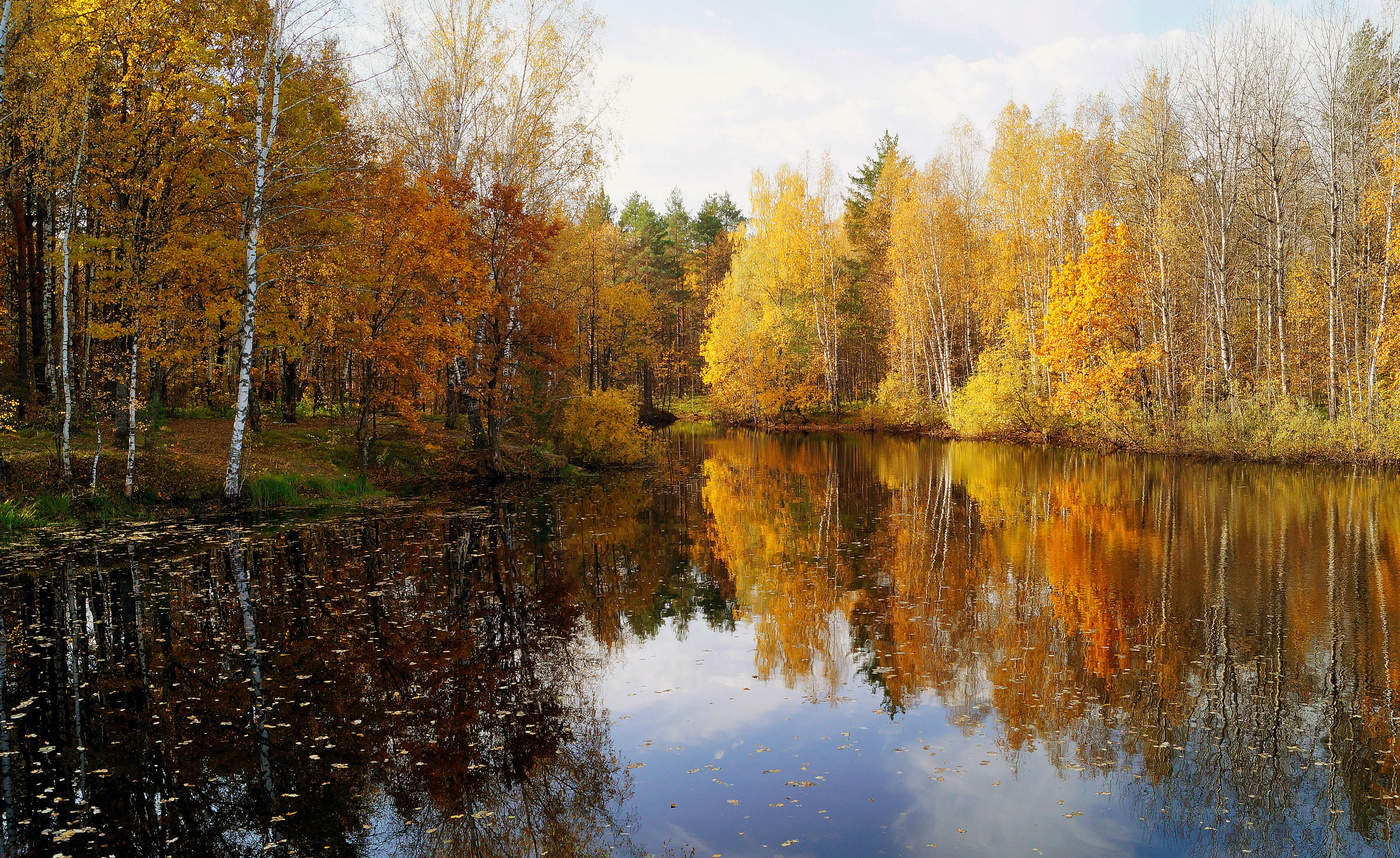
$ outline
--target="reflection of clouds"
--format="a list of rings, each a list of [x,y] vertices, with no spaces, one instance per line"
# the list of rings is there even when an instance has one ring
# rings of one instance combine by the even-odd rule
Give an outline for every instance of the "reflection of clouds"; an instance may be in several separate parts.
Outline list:
[[[731,634],[695,622],[689,626],[684,640],[678,640],[674,625],[669,620],[657,635],[645,641],[630,640],[603,672],[598,693],[615,719],[631,716],[617,726],[631,734],[646,725],[646,737],[661,742],[687,742],[727,732],[768,719],[775,712],[801,698],[779,683],[754,679],[753,626],[748,622],[738,623]]]
[[[883,761],[892,780],[896,778],[908,795],[908,806],[891,821],[890,831],[910,849],[926,849],[929,842],[938,843],[940,852],[992,855],[1024,854],[1036,846],[1046,855],[1118,855],[1134,853],[1142,835],[1139,824],[1116,796],[1097,796],[1098,791],[1114,791],[1109,780],[1060,775],[1040,751],[1018,756],[1014,772],[991,737],[980,732],[974,741],[947,730],[930,743],[938,750],[934,757],[914,749],[908,754],[881,754],[871,758]],[[1066,819],[1065,814],[1082,810],[1083,816]]]

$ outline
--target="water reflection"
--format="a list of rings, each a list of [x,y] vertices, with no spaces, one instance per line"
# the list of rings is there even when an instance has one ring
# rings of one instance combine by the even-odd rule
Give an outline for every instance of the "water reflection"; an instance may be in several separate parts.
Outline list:
[[[1338,854],[1389,853],[1400,797],[1394,622],[1400,507],[1395,479],[1324,471],[1198,464],[988,445],[847,437],[779,437],[742,432],[675,436],[661,471],[462,504],[282,525],[220,525],[80,536],[9,551],[0,586],[0,772],[5,854],[313,855],[904,854],[937,843],[938,854]]]
[[[1391,634],[1397,504],[1394,480],[1313,471],[1205,465],[987,445],[844,440],[792,442],[753,435],[717,440],[704,467],[714,539],[746,608],[753,611],[759,673],[811,684],[816,697],[838,695],[850,680],[838,670],[848,650],[863,681],[878,689],[886,711],[898,714],[930,697],[968,732],[995,717],[997,746],[1012,771],[1031,753],[1047,760],[1060,774],[1119,775],[1145,826],[1205,852],[1345,854],[1389,841],[1398,797],[1394,644]]]
[[[366,518],[254,535],[236,526],[220,532],[65,548],[6,578],[5,751],[6,847],[14,854],[365,854],[588,855],[629,848],[623,815],[630,788],[590,682],[598,660],[579,644],[581,604],[577,588],[550,555],[519,544],[529,525],[498,505],[494,513]]]

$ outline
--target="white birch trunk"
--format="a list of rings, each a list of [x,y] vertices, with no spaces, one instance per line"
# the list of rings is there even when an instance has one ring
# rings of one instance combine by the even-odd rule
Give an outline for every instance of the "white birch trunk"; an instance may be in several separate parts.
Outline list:
[[[0,6],[0,84],[4,83],[4,76],[9,44],[9,28],[12,5],[12,0],[3,0],[3,6]],[[4,107],[3,99],[4,95],[3,87],[0,85],[0,108]]]
[[[68,195],[68,221],[63,233],[62,242],[63,275],[62,284],[59,356],[64,405],[61,435],[61,470],[65,482],[72,479],[71,451],[72,394],[71,375],[69,369],[69,307],[72,284],[71,245],[71,233],[77,224],[76,191],[83,164],[88,126],[88,106],[91,90],[90,85],[83,104],[83,123]]]
[[[44,315],[43,324],[45,343],[45,360],[44,373],[50,396],[52,395],[56,385],[54,344],[53,339],[53,322],[54,294],[52,270],[52,265],[46,262],[43,266],[43,311]]]
[[[96,445],[91,465],[90,485],[90,489],[95,492],[97,488],[98,480],[98,469],[102,447],[102,436],[100,418],[96,423]]]
[[[140,321],[138,315],[133,330],[127,406],[128,415],[127,454],[124,495],[130,499],[134,489],[134,472],[136,452],[136,430],[138,350],[140,330]]]
[[[258,267],[260,250],[259,240],[264,214],[269,155],[276,132],[280,109],[283,9],[279,6],[275,11],[258,83],[257,94],[258,103],[255,136],[253,184],[248,205],[248,218],[245,249],[245,289],[239,335],[240,340],[238,382],[234,419],[224,489],[225,499],[236,500],[241,490],[241,460],[249,410],[257,296],[260,285]]]
[[[68,228],[64,231],[62,239],[62,254],[64,269],[61,302],[61,319],[60,330],[61,340],[59,348],[61,378],[64,402],[61,435],[61,470],[64,480],[71,480],[72,472],[70,453],[72,404],[71,383],[68,363],[69,359],[69,299],[71,286],[70,235],[75,216],[70,212]]]

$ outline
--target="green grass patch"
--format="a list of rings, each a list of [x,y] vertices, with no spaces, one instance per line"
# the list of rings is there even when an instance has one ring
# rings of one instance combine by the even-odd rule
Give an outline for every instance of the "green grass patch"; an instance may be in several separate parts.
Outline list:
[[[285,474],[263,474],[251,478],[246,485],[245,497],[249,505],[256,509],[267,510],[298,505],[318,500],[349,500],[382,495],[381,491],[374,487],[363,475],[347,475],[339,477],[305,476]]]
[[[144,511],[137,500],[127,498],[123,496],[110,496],[103,494],[96,494],[87,499],[85,514],[87,520],[106,522],[129,520],[138,516]]]
[[[179,408],[171,408],[165,413],[169,418],[192,419],[231,419],[233,415],[233,408],[225,406],[192,405]]]
[[[0,500],[0,532],[10,533],[50,524],[70,522],[77,520],[73,496],[66,494],[40,493],[28,502],[10,499]]]
[[[249,504],[256,509],[271,509],[295,505],[300,502],[301,498],[297,488],[297,481],[294,476],[282,474],[264,474],[253,477],[247,482],[246,497]]]
[[[36,513],[42,522],[49,523],[71,520],[73,516],[73,497],[68,494],[59,494],[41,493],[35,497],[34,504]]]
[[[709,401],[706,395],[701,394],[676,399],[669,402],[664,407],[680,418],[696,418],[708,415],[710,410]]]
[[[38,525],[40,521],[32,503],[24,503],[10,499],[0,500],[0,532],[10,533],[19,531]]]

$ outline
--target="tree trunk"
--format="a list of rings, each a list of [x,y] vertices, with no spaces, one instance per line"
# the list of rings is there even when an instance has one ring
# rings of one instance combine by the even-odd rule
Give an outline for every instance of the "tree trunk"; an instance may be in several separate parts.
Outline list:
[[[30,409],[35,399],[35,395],[30,364],[31,340],[29,325],[29,314],[24,311],[30,277],[29,250],[32,246],[29,237],[29,221],[25,191],[21,189],[10,193],[8,201],[14,235],[15,253],[14,277],[17,330],[16,357],[18,374],[24,387],[19,416],[24,420],[32,416]]]
[[[91,465],[90,490],[95,492],[98,484],[98,470],[102,448],[102,432],[100,419],[95,421],[96,435],[96,445]]]
[[[303,387],[299,372],[300,364],[300,359],[288,359],[284,353],[282,361],[282,369],[281,374],[282,388],[281,392],[283,421],[287,423],[296,423],[298,418],[297,410]]]
[[[127,455],[124,494],[128,499],[132,496],[134,489],[134,474],[136,450],[136,417],[137,403],[136,398],[140,323],[138,318],[133,329],[127,404]]]
[[[33,222],[30,232],[32,243],[29,253],[31,262],[28,282],[31,341],[30,364],[33,377],[30,383],[36,390],[44,391],[46,398],[50,392],[45,383],[44,373],[46,361],[45,357],[48,346],[44,338],[45,322],[44,313],[45,271],[48,266],[44,259],[45,255],[44,223],[47,216],[45,206],[38,204],[32,212]],[[78,156],[81,163],[81,150]],[[72,202],[70,191],[70,207]]]
[[[445,414],[444,429],[451,431],[459,428],[460,399],[455,369],[450,367],[446,370],[445,401]]]
[[[372,389],[369,369],[367,365],[362,368],[362,381],[361,402],[356,431],[356,438],[359,451],[359,465],[361,475],[367,475],[374,438],[371,403]]]
[[[256,305],[260,283],[258,270],[260,232],[263,220],[269,156],[280,113],[282,11],[279,6],[275,11],[258,83],[253,180],[249,201],[244,267],[245,280],[241,322],[239,328],[240,344],[234,418],[224,488],[225,500],[236,500],[241,492],[241,468],[244,438],[249,417]]]

